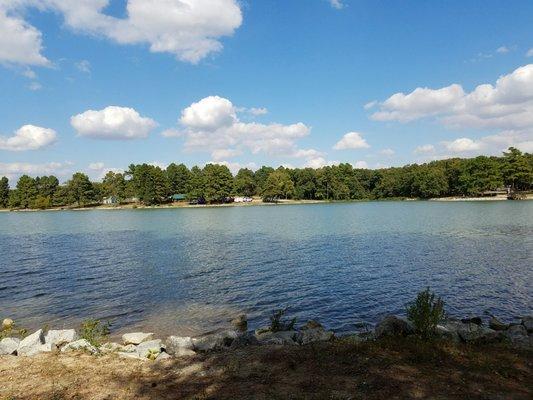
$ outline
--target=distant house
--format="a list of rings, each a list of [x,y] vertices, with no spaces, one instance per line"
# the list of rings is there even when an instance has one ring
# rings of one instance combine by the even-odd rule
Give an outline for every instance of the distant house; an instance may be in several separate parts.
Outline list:
[[[173,201],[182,201],[186,200],[186,194],[175,194],[170,197],[170,199]]]
[[[102,202],[105,205],[109,205],[118,204],[119,202],[119,200],[117,196],[108,196],[110,197],[105,197]]]

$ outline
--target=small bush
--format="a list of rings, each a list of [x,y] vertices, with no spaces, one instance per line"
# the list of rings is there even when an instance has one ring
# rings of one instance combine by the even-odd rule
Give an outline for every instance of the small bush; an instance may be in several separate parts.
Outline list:
[[[435,334],[437,324],[445,318],[444,301],[439,297],[432,293],[429,288],[419,293],[415,301],[408,304],[407,307],[407,318],[413,323],[416,330],[422,337],[427,338],[433,337]]]
[[[270,320],[270,330],[273,332],[286,331],[293,330],[296,322],[296,317],[288,321],[283,320],[283,318],[287,312],[287,308],[281,309],[273,311]]]
[[[21,328],[17,326],[17,325],[13,323],[13,325],[9,327],[2,327],[1,322],[0,320],[0,340],[1,340],[8,337],[12,337],[21,339],[25,338],[28,334],[28,333],[27,329]]]
[[[82,322],[80,330],[80,337],[86,340],[95,347],[99,347],[105,339],[106,339],[110,332],[110,322],[103,323],[99,320],[89,319]]]

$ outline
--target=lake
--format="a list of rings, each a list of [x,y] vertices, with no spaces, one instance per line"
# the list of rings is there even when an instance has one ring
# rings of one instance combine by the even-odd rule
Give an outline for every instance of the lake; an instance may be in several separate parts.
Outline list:
[[[176,209],[116,210],[0,213],[0,318],[9,316],[21,325],[34,329],[46,324],[52,327],[75,327],[85,318],[110,319],[114,333],[142,329],[162,334],[198,334],[225,326],[230,318],[241,312],[247,312],[251,329],[266,324],[272,310],[284,307],[301,322],[313,317],[337,332],[351,332],[359,321],[374,323],[386,313],[403,313],[407,302],[428,285],[443,297],[449,314],[459,317],[490,312],[507,321],[520,314],[532,314],[533,283],[533,202],[428,202],[374,202],[248,207],[224,207]]]

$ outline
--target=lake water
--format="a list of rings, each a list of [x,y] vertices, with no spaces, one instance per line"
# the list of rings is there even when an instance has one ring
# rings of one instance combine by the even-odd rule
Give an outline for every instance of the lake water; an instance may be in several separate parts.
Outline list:
[[[375,322],[386,313],[403,313],[407,302],[428,285],[445,299],[448,312],[455,316],[478,315],[488,311],[508,320],[517,315],[532,314],[533,284],[533,202],[498,202],[375,202],[253,207],[0,213],[0,318],[8,316],[27,327],[36,328],[46,324],[52,327],[73,327],[86,318],[110,319],[114,332],[143,329],[161,334],[197,334],[226,325],[228,319],[240,312],[248,313],[251,328],[266,324],[272,309],[289,307],[288,313],[302,322],[313,317],[338,332],[354,331],[357,321]]]

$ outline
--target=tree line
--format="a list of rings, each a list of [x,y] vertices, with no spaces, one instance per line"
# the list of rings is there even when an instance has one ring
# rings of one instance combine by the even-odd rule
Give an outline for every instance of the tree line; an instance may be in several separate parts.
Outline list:
[[[399,198],[428,198],[452,196],[475,196],[487,191],[509,186],[516,191],[530,191],[533,185],[533,155],[511,147],[500,157],[480,156],[468,159],[454,158],[422,164],[412,164],[400,167],[373,170],[356,168],[347,163],[319,168],[275,168],[264,166],[255,171],[242,167],[234,177],[226,165],[208,164],[202,168],[195,166],[190,169],[183,164],[172,163],[165,169],[149,164],[131,164],[125,173],[108,172],[101,182],[91,182],[86,174],[77,171],[64,185],[54,176],[31,177],[25,174],[19,178],[14,188],[10,188],[8,178],[0,177],[0,207],[16,209],[36,208],[40,209],[63,206],[84,206],[101,203],[103,199],[111,197],[118,202],[135,201],[148,205],[155,205],[169,202],[174,194],[184,194],[187,199],[209,203],[219,203],[228,201],[234,196],[261,196],[264,201],[275,201],[279,199],[340,200]]]

